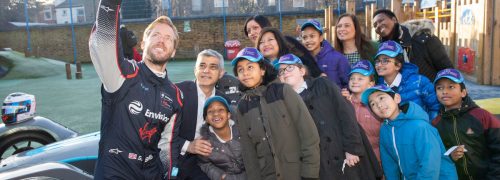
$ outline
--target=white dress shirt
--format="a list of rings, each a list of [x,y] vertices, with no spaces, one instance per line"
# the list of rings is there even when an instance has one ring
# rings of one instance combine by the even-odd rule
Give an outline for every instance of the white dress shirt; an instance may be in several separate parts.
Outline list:
[[[215,96],[215,87],[214,87],[210,96],[208,97],[206,96],[196,82],[198,100],[197,115],[197,119],[195,133],[194,139],[197,139],[200,135],[200,130],[202,126],[205,122],[204,123],[203,112],[203,108],[205,103],[208,98]],[[181,150],[181,155],[185,155],[185,154],[187,151],[188,147],[191,142],[186,140]]]

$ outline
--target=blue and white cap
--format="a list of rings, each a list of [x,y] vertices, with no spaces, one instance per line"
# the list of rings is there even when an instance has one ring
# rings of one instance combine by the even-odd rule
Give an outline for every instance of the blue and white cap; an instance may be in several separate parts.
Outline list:
[[[375,71],[373,65],[367,60],[361,60],[352,65],[351,70],[351,71],[349,74],[349,76],[354,73],[358,73],[364,76],[369,76],[373,75]]]
[[[443,78],[447,78],[456,83],[462,83],[464,82],[464,78],[463,77],[459,71],[455,69],[450,68],[448,69],[444,69],[438,72],[436,77],[433,83],[434,84],[436,84],[438,80],[442,79]]]
[[[376,55],[374,59],[378,59],[376,58],[380,55],[386,55],[392,58],[393,58],[403,53],[403,49],[400,44],[394,41],[390,40],[388,41],[386,41],[381,44],[380,45]]]
[[[239,51],[236,57],[231,61],[232,66],[236,66],[237,62],[242,59],[244,59],[248,60],[252,62],[258,62],[263,59],[263,56],[256,48],[252,47],[246,47]]]
[[[371,87],[365,90],[362,94],[361,99],[362,103],[368,106],[369,102],[369,96],[373,93],[377,91],[380,91],[388,93],[395,93],[392,89],[384,85],[378,85]]]
[[[281,56],[278,61],[274,66],[275,69],[279,69],[280,64],[303,64],[300,58],[292,54],[286,54],[282,56]]]
[[[301,27],[301,31],[302,31],[307,27],[311,26],[315,28],[317,30],[322,34],[323,33],[323,29],[319,21],[318,21],[314,19],[309,19],[308,21],[304,23]]]

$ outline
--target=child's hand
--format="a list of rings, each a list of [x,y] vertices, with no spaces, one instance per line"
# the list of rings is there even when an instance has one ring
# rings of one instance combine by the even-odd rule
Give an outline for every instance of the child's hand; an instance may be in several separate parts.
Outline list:
[[[346,160],[346,164],[350,167],[352,167],[356,165],[356,163],[360,162],[359,161],[359,156],[353,155],[347,152],[345,152]]]
[[[210,155],[212,151],[212,147],[209,141],[207,140],[200,139],[196,139],[191,142],[190,142],[186,151],[192,154],[198,154],[204,156],[208,156]]]
[[[347,100],[351,101],[351,95],[349,91],[348,92],[347,88],[342,88],[341,93],[341,95],[345,97]]]
[[[454,160],[452,161],[456,161],[464,156],[464,145],[462,145],[458,146],[451,154],[451,158]]]

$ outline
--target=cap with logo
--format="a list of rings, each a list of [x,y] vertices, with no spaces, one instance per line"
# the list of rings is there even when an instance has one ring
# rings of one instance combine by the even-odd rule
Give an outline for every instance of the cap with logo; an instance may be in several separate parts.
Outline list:
[[[372,87],[371,87],[365,90],[362,94],[361,99],[362,103],[368,106],[369,100],[369,96],[375,92],[378,91],[389,93],[395,93],[392,89],[384,85],[377,85]]]
[[[304,23],[301,27],[301,31],[302,31],[307,27],[311,26],[315,28],[317,30],[322,34],[323,33],[323,29],[319,21],[318,21],[314,19],[310,19]]]
[[[373,75],[375,71],[373,65],[367,60],[361,60],[352,65],[351,70],[351,71],[349,74],[349,76],[354,73],[358,73],[364,76],[369,76]]]
[[[286,54],[282,56],[281,56],[278,61],[274,66],[275,69],[279,69],[280,64],[303,64],[300,58],[292,54]]]
[[[385,55],[390,57],[393,58],[403,53],[403,49],[400,44],[394,41],[390,40],[388,41],[386,41],[380,44],[379,48],[375,57],[376,60],[377,58],[377,57],[381,55]]]
[[[459,71],[455,69],[450,68],[448,69],[444,69],[438,72],[436,77],[433,83],[436,84],[438,80],[443,79],[441,78],[446,78],[451,80],[452,81],[456,83],[462,83],[464,82],[464,78],[463,77]]]
[[[236,57],[231,61],[232,66],[236,66],[239,60],[245,59],[250,61],[253,62],[258,62],[263,59],[263,55],[255,48],[251,47],[246,47],[239,51]]]

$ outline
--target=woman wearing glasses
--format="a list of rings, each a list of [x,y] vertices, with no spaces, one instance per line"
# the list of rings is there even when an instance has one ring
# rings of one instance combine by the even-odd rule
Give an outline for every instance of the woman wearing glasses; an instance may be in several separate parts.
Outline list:
[[[431,120],[438,115],[439,105],[433,85],[428,78],[418,73],[418,67],[413,64],[404,62],[403,49],[399,44],[390,40],[382,43],[381,44],[375,58],[375,68],[379,76],[378,83],[376,84],[383,84],[392,89],[397,93],[401,95],[401,103],[411,101],[422,107],[428,114]]]
[[[280,81],[290,85],[301,96],[309,110],[314,121],[320,137],[320,179],[324,180],[335,179],[375,179],[382,176],[382,172],[375,155],[366,136],[357,123],[354,110],[348,101],[341,96],[339,88],[326,78],[309,78],[301,60],[296,55],[288,54],[281,57],[275,67],[278,71]]]

